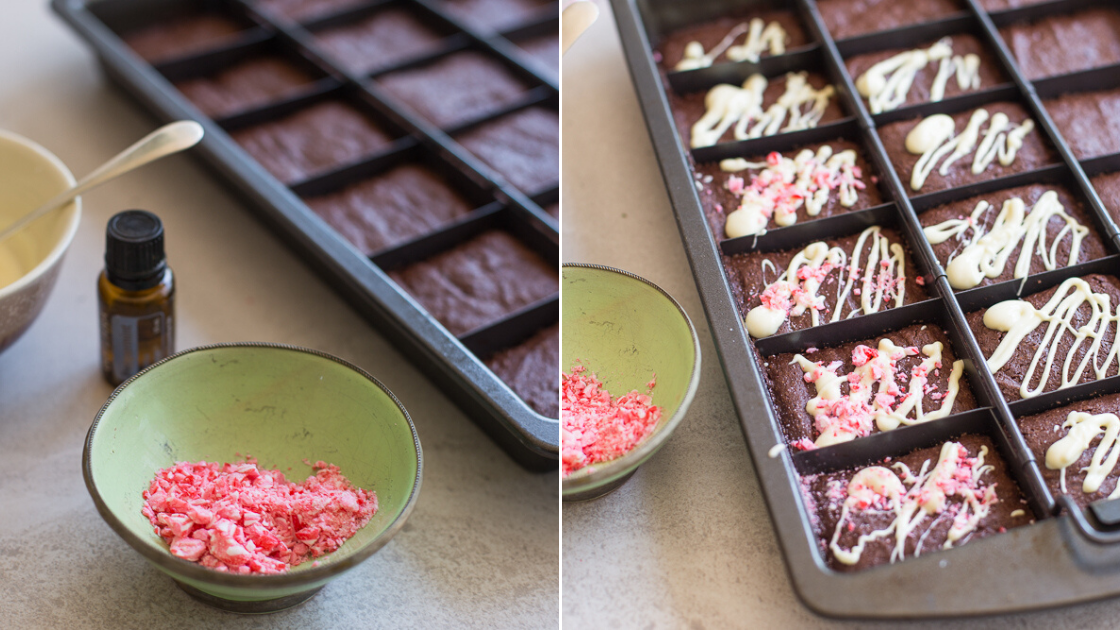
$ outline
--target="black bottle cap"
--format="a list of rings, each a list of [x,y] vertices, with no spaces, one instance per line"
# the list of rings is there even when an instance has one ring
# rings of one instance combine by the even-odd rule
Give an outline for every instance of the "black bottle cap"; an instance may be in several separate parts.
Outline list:
[[[111,280],[118,284],[122,282],[129,284],[142,283],[147,279],[155,279],[155,285],[166,267],[163,226],[161,221],[155,214],[142,210],[127,210],[114,215],[108,222],[106,233],[106,250],[105,259],[106,269]]]

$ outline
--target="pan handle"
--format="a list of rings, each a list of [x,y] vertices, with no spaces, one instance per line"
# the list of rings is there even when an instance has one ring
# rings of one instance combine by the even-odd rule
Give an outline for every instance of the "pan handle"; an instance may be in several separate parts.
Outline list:
[[[1055,497],[1057,502],[1070,516],[1075,527],[1083,537],[1092,542],[1103,545],[1108,545],[1120,543],[1120,530],[1104,531],[1097,529],[1086,517],[1082,509],[1068,495],[1062,494]],[[1098,510],[1096,506],[1117,503],[1109,501],[1091,506],[1095,514],[1101,514],[1104,510]],[[1107,511],[1115,512],[1115,507]]]

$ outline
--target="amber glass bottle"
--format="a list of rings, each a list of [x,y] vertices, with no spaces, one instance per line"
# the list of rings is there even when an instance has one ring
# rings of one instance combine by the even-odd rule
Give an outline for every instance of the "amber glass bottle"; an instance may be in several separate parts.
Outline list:
[[[106,233],[105,267],[98,279],[102,362],[104,376],[112,385],[117,385],[146,367],[174,353],[174,290],[173,273],[165,261],[163,223],[155,214],[141,210],[130,210],[119,213],[110,219]]]

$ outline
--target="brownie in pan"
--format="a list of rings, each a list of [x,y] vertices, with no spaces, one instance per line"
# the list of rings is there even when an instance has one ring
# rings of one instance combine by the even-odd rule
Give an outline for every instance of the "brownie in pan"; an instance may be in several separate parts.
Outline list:
[[[326,29],[315,33],[315,42],[344,68],[357,75],[365,75],[438,50],[443,40],[440,34],[410,11],[395,7],[390,7],[350,24]]]
[[[285,98],[297,93],[315,80],[310,74],[281,58],[273,55],[248,59],[226,68],[211,76],[188,79],[174,83],[177,89],[207,116],[218,119],[240,112],[247,111]]]
[[[549,33],[543,35],[520,38],[514,38],[513,41],[517,47],[524,51],[555,77],[559,78],[560,68],[560,41],[557,33]]]
[[[978,0],[981,7],[988,11],[999,11],[1029,6],[1049,1],[1050,0]]]
[[[487,358],[485,362],[490,369],[532,408],[542,415],[551,418],[559,418],[558,392],[560,387],[559,354],[559,324],[540,331],[522,343],[500,351]]]
[[[825,348],[810,348],[800,353],[784,353],[765,358],[766,380],[786,442],[799,449],[809,449],[837,444],[906,425],[934,421],[949,415],[976,408],[977,404],[963,371],[963,361],[958,361],[945,332],[934,324],[915,324],[876,337]]]
[[[1104,257],[1107,253],[1104,243],[1080,200],[1063,186],[1056,184],[1031,184],[964,199],[932,208],[919,216],[920,222],[938,260],[946,271],[950,285],[957,290],[964,290],[1028,276]]]
[[[934,40],[928,40],[910,48],[896,48],[857,55],[845,60],[845,65],[860,94],[868,104],[871,113],[875,114],[905,106],[940,100],[976,90],[990,88],[1006,80],[998,61],[977,37],[968,33],[960,33]]]
[[[504,31],[530,21],[551,6],[558,10],[555,4],[546,0],[436,0],[435,4],[449,15],[460,20],[464,25],[481,33],[489,33],[493,31]]]
[[[252,0],[252,4],[264,13],[297,21],[307,21],[367,4],[367,0]]]
[[[927,299],[929,294],[918,282],[918,273],[905,243],[894,229],[875,226],[853,235],[814,242],[803,248],[772,252],[753,252],[724,257],[723,262],[732,294],[750,335],[759,338],[790,332],[880,311]]]
[[[559,117],[555,111],[543,107],[533,106],[483,123],[471,128],[456,136],[455,140],[515,186],[526,193],[533,194],[555,187],[559,182]]]
[[[1109,498],[1117,492],[1119,476],[1114,461],[1109,465],[1109,456],[1118,446],[1116,439],[1120,426],[1120,394],[1112,394],[1080,401],[1041,413],[1020,418],[1016,421],[1026,442],[1038,462],[1043,478],[1053,494],[1067,494],[1083,507],[1093,502]]]
[[[813,127],[842,118],[844,113],[832,85],[824,75],[809,70],[766,78],[759,74],[752,75],[740,85],[720,84],[709,90],[679,95],[670,90],[667,94],[675,122],[686,145],[696,148]],[[778,115],[767,115],[787,92],[802,95]],[[751,107],[742,109],[739,105],[750,103]],[[804,90],[802,86],[808,86],[812,90]]]
[[[1120,280],[1112,276],[1094,274],[1081,278],[1071,278],[1057,286],[1021,299],[1008,300],[966,315],[967,321],[1005,399],[1010,402],[1116,375],[1120,358],[1113,354],[1118,318],[1117,309],[1120,304]]]
[[[1011,24],[1000,29],[1000,33],[1018,64],[1023,75],[1032,80],[1108,65],[1120,62],[1120,10],[1100,7],[1069,14],[1051,15],[1029,22]]]
[[[742,159],[733,159],[698,164],[694,170],[701,202],[713,234],[720,240],[761,233],[763,231],[868,208],[883,203],[878,181],[859,144],[845,139],[808,145],[783,153],[774,152]]]
[[[1114,172],[1100,174],[1092,177],[1090,181],[1098,194],[1105,208],[1114,221],[1120,222],[1120,172]]]
[[[1072,93],[1044,101],[1045,107],[1076,157],[1080,160],[1113,153],[1120,152],[1120,88],[1108,90]]]
[[[934,20],[965,11],[966,3],[953,0],[908,0],[903,2],[896,0],[818,0],[817,5],[823,20],[833,38],[838,40],[873,32],[890,30],[901,27]]]
[[[811,43],[796,12],[788,9],[767,9],[763,10],[745,10],[704,22],[679,28],[665,34],[655,48],[654,57],[662,71],[694,69],[724,63],[744,61],[756,62],[761,58],[778,54]]]
[[[831,569],[843,572],[857,571],[962,546],[972,541],[1035,522],[1021,490],[990,437],[966,434],[952,441],[913,451],[900,457],[888,457],[872,465],[833,472],[801,476],[800,486],[822,554]]]
[[[879,127],[878,132],[886,152],[910,196],[971,184],[1036,169],[1054,162],[1058,158],[1022,105],[1011,102],[993,102],[978,108],[949,114],[938,114],[890,123]],[[924,168],[915,179],[914,172],[919,161],[923,161]],[[1009,164],[1003,164],[1007,157],[1012,157]]]
[[[213,13],[204,13],[159,23],[125,34],[122,39],[141,57],[153,64],[202,52],[228,42],[246,28],[242,25],[225,15]]]

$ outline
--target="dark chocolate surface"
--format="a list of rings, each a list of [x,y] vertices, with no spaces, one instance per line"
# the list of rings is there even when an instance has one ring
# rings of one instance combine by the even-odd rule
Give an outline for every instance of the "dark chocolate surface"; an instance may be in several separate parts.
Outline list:
[[[1025,440],[1038,462],[1040,471],[1048,487],[1055,496],[1061,494],[1061,471],[1049,469],[1046,465],[1046,452],[1053,443],[1067,435],[1069,430],[1061,427],[1071,412],[1084,412],[1094,415],[1108,413],[1120,415],[1120,393],[1077,402],[1039,414],[1016,419]],[[1090,493],[1083,492],[1083,484],[1087,474],[1085,470],[1090,464],[1100,440],[1098,435],[1078,460],[1066,468],[1065,475],[1066,491],[1078,505],[1085,506],[1095,501],[1105,499],[1116,488],[1118,477],[1116,469],[1110,473],[1097,491]]]
[[[1000,32],[1025,76],[1030,79],[1034,79],[1073,72],[1120,62],[1120,11],[1110,8],[1091,8],[1077,13],[1047,16],[1032,22],[1014,24],[1001,28]]]
[[[277,16],[281,16],[293,20],[303,21],[321,17],[365,4],[365,0],[255,0],[254,4],[262,11]]]
[[[775,252],[754,252],[722,258],[732,293],[741,315],[745,318],[748,312],[761,304],[760,294],[787,269],[791,260],[805,248],[798,248]],[[905,250],[906,277],[904,303],[908,304],[928,299],[928,293],[924,287],[916,283],[917,272],[909,248],[896,230],[884,227],[881,232],[890,242],[902,244]],[[849,269],[844,269],[844,285],[839,282],[841,268],[831,270],[816,294],[824,298],[824,307],[820,313],[820,324],[829,323],[838,301],[838,294],[847,282]],[[849,317],[852,312],[861,307],[861,298],[856,292],[862,286],[862,271],[870,253],[874,240],[869,236],[860,251],[860,271],[846,299],[840,315],[841,320]],[[807,310],[803,315],[788,318],[775,334],[780,334],[813,327],[811,313]],[[829,247],[841,247],[847,254],[846,265],[850,267],[853,252],[860,237],[858,233],[849,236],[825,240]],[[895,295],[885,295],[881,311],[893,308]],[[769,261],[773,266],[765,265],[763,261]]]
[[[1108,90],[1067,94],[1054,99],[1044,101],[1045,107],[1078,160],[1112,153],[1120,152],[1120,88]]]
[[[1114,221],[1120,222],[1120,172],[1098,174],[1090,179],[1094,188],[1100,197],[1107,211]]]
[[[178,19],[170,22],[160,23],[127,34],[122,38],[139,56],[152,63],[157,63],[171,59],[201,52],[227,42],[245,28],[226,16],[208,13]]]
[[[842,39],[868,33],[888,30],[907,25],[930,21],[964,11],[966,6],[953,0],[909,0],[902,2],[895,0],[819,0],[817,4],[822,18],[834,39]]]
[[[306,199],[307,203],[315,212],[366,255],[430,232],[469,213],[474,207],[434,172],[418,164],[404,164],[383,174],[358,182],[332,194]]]
[[[550,6],[557,6],[545,0],[441,0],[438,5],[449,14],[459,19],[468,27],[480,32],[503,31],[528,21]]]
[[[694,171],[703,187],[700,198],[712,232],[719,241],[727,238],[724,228],[727,215],[737,209],[741,198],[728,191],[727,182],[731,176],[741,177],[748,186],[752,177],[764,169],[749,169],[733,173],[724,172],[717,162],[696,164]],[[804,222],[868,208],[882,203],[882,197],[874,171],[864,157],[861,146],[849,140],[839,139],[833,141],[803,146],[784,153],[784,157],[794,157],[804,148],[816,152],[825,144],[831,146],[835,154],[849,149],[857,151],[857,167],[861,168],[863,184],[867,187],[859,192],[856,204],[849,208],[842,205],[839,198],[839,189],[833,190],[818,216],[811,217],[803,205],[797,212],[797,223]],[[766,155],[747,157],[750,162],[765,162]],[[771,219],[766,229],[774,229],[780,227]]]
[[[383,75],[375,81],[379,86],[435,125],[442,127],[449,127],[490,114],[515,101],[528,89],[526,83],[513,74],[506,66],[494,58],[471,49],[453,54],[429,64]]]
[[[560,41],[558,33],[550,33],[544,35],[514,40],[515,44],[535,59],[555,76],[559,77],[560,67]]]
[[[390,144],[392,138],[353,107],[340,101],[325,101],[281,119],[235,131],[231,135],[243,148],[280,181],[290,184],[371,155]]]
[[[979,0],[979,4],[985,9],[989,11],[997,11],[1028,6],[1045,2],[1050,0]]]
[[[176,87],[205,114],[213,118],[219,118],[264,105],[291,95],[314,80],[310,75],[292,64],[278,57],[261,57],[247,60],[222,71],[213,76],[191,79],[176,83]]]
[[[865,546],[858,563],[847,565],[837,560],[829,547],[841,515],[849,482],[864,466],[830,473],[801,476],[801,487],[822,554],[831,569],[844,572],[857,571],[890,562],[896,539],[893,534],[871,540]],[[1034,522],[1033,514],[1016,482],[1009,473],[1007,466],[990,437],[983,435],[964,435],[954,440],[966,449],[969,457],[976,458],[985,446],[984,465],[993,467],[979,478],[979,488],[994,487],[997,499],[973,532],[954,544],[954,549],[969,542]],[[906,538],[905,559],[942,551],[953,519],[942,516],[924,516]],[[895,518],[893,511],[851,509],[844,522],[845,526],[837,542],[842,549],[852,549],[858,542],[860,536],[888,527]],[[897,462],[904,464],[917,476],[926,461],[930,471],[938,463],[942,445],[917,450],[905,455],[886,459],[870,465],[885,467],[898,474]],[[947,506],[959,507],[965,502],[961,496],[949,495]],[[853,523],[854,527],[848,530],[847,523]]]
[[[968,219],[980,201],[987,201],[991,206],[981,216],[978,223],[987,232],[994,223],[1005,201],[1018,196],[1024,201],[1028,212],[1045,192],[1054,190],[1068,213],[1090,230],[1082,241],[1079,255],[1075,263],[1083,263],[1105,256],[1107,252],[1099,234],[1080,201],[1063,186],[1054,184],[1032,184],[968,198],[933,208],[919,215],[921,226],[926,227],[952,219]],[[935,254],[944,269],[963,248],[962,240],[951,238],[945,242],[932,246]],[[985,278],[978,287],[1014,279],[1014,270],[1022,249],[1022,239],[1012,252],[1001,274],[996,278]],[[1059,217],[1052,217],[1046,226],[1046,250],[1050,249],[1056,236],[1066,227],[1066,222]],[[1061,239],[1057,252],[1057,264],[1064,267],[1069,260],[1072,235],[1068,234]],[[1041,259],[1037,254],[1032,257],[1029,275],[1047,271]],[[974,232],[970,229],[961,235],[965,241],[972,240]]]
[[[374,14],[354,24],[324,30],[315,34],[315,39],[319,46],[338,61],[344,67],[355,74],[362,75],[390,67],[409,59],[433,52],[439,48],[442,40],[440,35],[422,22],[411,12],[401,8],[391,7]]]
[[[953,55],[977,54],[980,59],[979,73],[980,79],[980,89],[988,89],[1006,80],[998,62],[989,51],[988,47],[972,34],[960,33],[951,36]],[[929,48],[938,40],[927,40],[906,48],[897,48],[858,55],[845,60],[846,68],[854,82],[871,67],[898,54],[920,48]],[[916,75],[902,107],[930,101],[930,91],[938,74],[940,62],[934,61],[928,64]],[[961,90],[954,74],[948,81],[945,88],[945,99],[973,90],[969,89]]]
[[[691,126],[702,118],[706,111],[705,102],[707,90],[680,95],[670,90],[667,95],[674,119],[684,141],[686,147],[691,145]],[[782,96],[786,89],[787,75],[783,74],[770,78],[764,92],[762,110],[766,110]],[[819,124],[824,124],[845,117],[838,98],[835,94],[831,99]],[[819,73],[808,72],[808,83],[818,90],[830,84],[828,79]],[[736,141],[734,137],[734,124],[720,138],[720,143]]]
[[[1023,143],[1011,165],[1005,167],[995,159],[981,174],[975,175],[970,170],[975,151],[956,161],[944,177],[938,172],[944,159],[940,160],[919,191],[911,190],[910,183],[913,168],[921,156],[906,151],[905,144],[906,136],[923,118],[914,118],[884,125],[877,128],[883,145],[907,192],[911,196],[952,188],[1036,169],[1054,162],[1057,158],[1046,141],[1036,121],[1035,128],[1023,139]],[[992,115],[998,112],[1006,114],[1012,124],[1020,124],[1030,116],[1019,103],[1005,102],[994,102],[982,106]],[[958,134],[964,130],[975,108],[951,114]],[[981,128],[981,140],[990,123],[990,119]]]
[[[957,358],[947,336],[941,328],[932,324],[916,324],[873,338],[852,342],[829,348],[821,348],[812,353],[802,353],[807,359],[827,366],[834,361],[840,361],[842,365],[837,374],[850,374],[853,369],[853,350],[861,345],[876,349],[881,338],[890,338],[897,346],[916,346],[919,351],[918,355],[905,357],[897,362],[898,383],[906,392],[910,379],[910,371],[926,358],[920,351],[922,346],[938,341],[942,343],[942,367],[929,376],[929,383],[936,386],[936,390],[931,390],[923,396],[922,406],[927,412],[941,408],[942,400],[932,398],[932,394],[946,392],[953,363]],[[814,384],[805,382],[803,369],[793,361],[794,353],[786,353],[764,358],[767,384],[787,443],[802,439],[815,440],[820,434],[806,408],[807,403],[817,395]],[[967,374],[962,374],[951,413],[957,413],[976,408],[977,404],[969,386]],[[841,386],[841,393],[847,396],[850,387],[846,381]],[[881,432],[873,424],[872,434]]]
[[[696,41],[700,42],[706,52],[713,50],[734,28],[755,18],[762,19],[766,26],[775,21],[781,24],[787,35],[784,47],[788,50],[811,43],[795,10],[754,10],[742,11],[713,20],[680,28],[666,34],[654,49],[660,56],[659,66],[665,71],[672,71],[683,57],[685,47],[691,42]],[[743,45],[749,34],[745,32],[732,41],[732,46]],[[725,51],[713,60],[713,65],[728,62]],[[764,51],[760,57],[769,56],[769,51]]]
[[[554,325],[539,332],[521,344],[500,351],[486,360],[487,366],[530,406],[539,413],[550,418],[559,418],[559,325]]]
[[[481,124],[457,136],[457,141],[519,189],[528,193],[535,193],[555,186],[559,181],[559,118],[556,112],[536,105]]]
[[[434,257],[391,272],[390,276],[453,334],[460,335],[495,322],[519,309],[558,293],[559,287],[559,272],[539,256],[506,232],[491,230]]]
[[[995,380],[1004,396],[1009,402],[1021,399],[1020,387],[1031,363],[1036,349],[1041,345],[1046,335],[1048,324],[1043,322],[1023,339],[1011,359],[999,370],[994,373]],[[1081,343],[1076,351],[1072,350],[1074,337],[1063,331],[1044,392],[1057,390],[1062,380],[1063,361],[1072,351],[1071,372],[1079,365],[1086,354],[1091,342]],[[990,358],[1006,333],[987,328],[982,321],[987,309],[983,309],[965,315],[985,358]],[[1114,277],[1094,274],[1084,277],[1095,292],[1109,294],[1113,310],[1120,301],[1120,280]],[[1059,286],[1022,298],[1037,308],[1043,307],[1059,288]],[[1091,308],[1083,303],[1073,317],[1072,325],[1075,329],[1086,324],[1091,316]],[[1098,357],[1102,361],[1111,348],[1115,337],[1115,326],[1108,326]],[[1029,384],[1034,390],[1040,381],[1044,365],[1043,358]],[[1097,380],[1095,373],[1090,366],[1077,382],[1084,383]],[[1105,376],[1113,376],[1117,374],[1116,362],[1112,361]]]

